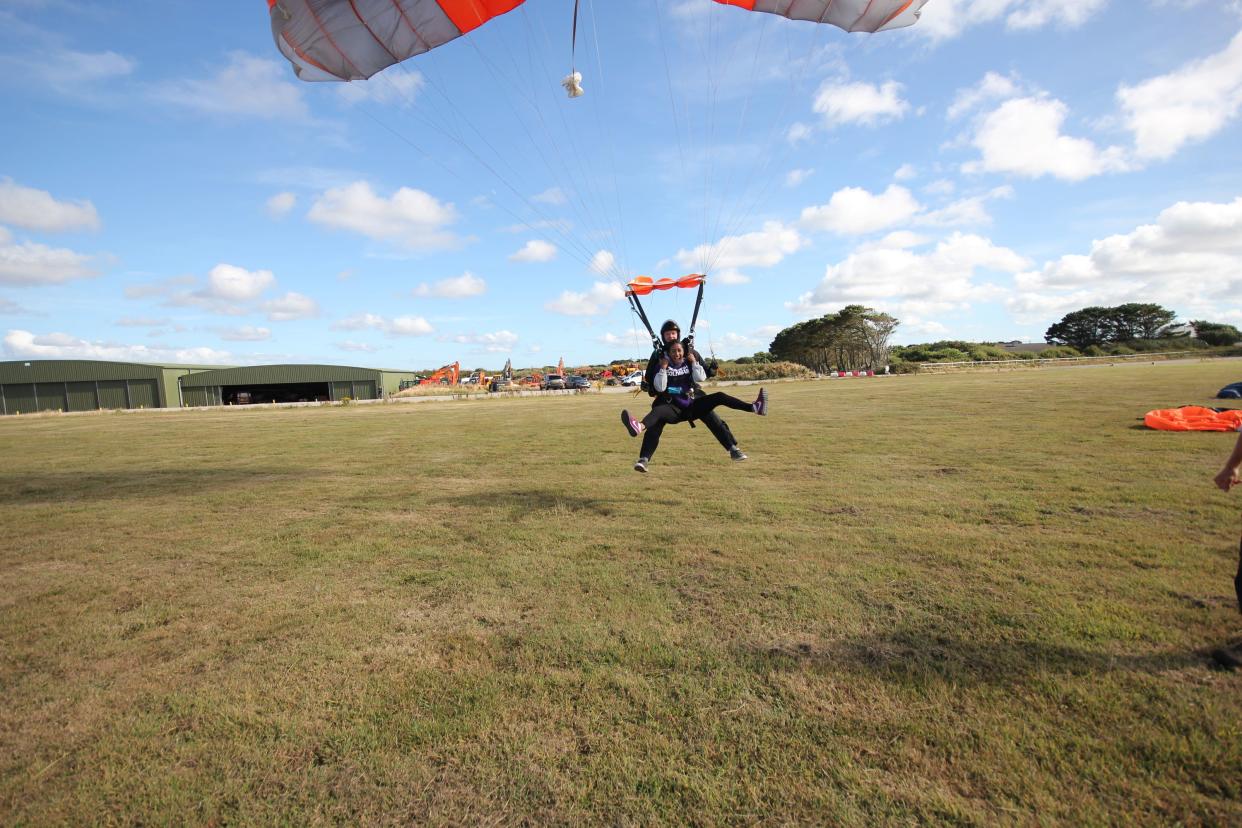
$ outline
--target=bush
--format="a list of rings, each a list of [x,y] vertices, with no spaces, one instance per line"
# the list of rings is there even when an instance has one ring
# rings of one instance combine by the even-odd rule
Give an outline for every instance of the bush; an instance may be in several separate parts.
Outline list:
[[[1054,346],[1042,350],[1038,353],[1038,357],[1042,359],[1053,359],[1077,357],[1083,355],[1076,349],[1069,346]]]
[[[1091,345],[1086,348],[1082,352],[1084,356],[1097,357],[1107,356],[1108,352],[1098,345]]]
[[[796,363],[783,361],[776,362],[743,364],[736,361],[727,362],[721,361],[714,379],[721,380],[762,380],[788,378],[812,378],[815,374],[805,366]]]

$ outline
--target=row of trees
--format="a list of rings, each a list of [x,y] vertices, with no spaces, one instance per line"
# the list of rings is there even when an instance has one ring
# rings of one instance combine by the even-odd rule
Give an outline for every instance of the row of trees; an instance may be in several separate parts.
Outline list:
[[[775,336],[768,351],[772,358],[796,362],[822,373],[835,369],[847,371],[872,369],[886,365],[889,359],[889,340],[899,324],[897,319],[889,315],[861,305],[850,305],[836,313],[798,323],[782,330]]]
[[[1174,325],[1175,312],[1153,303],[1128,303],[1113,307],[1093,306],[1069,313],[1045,332],[1045,340],[1050,343],[1070,346],[1079,350],[1094,346],[1187,335],[1192,330],[1197,338],[1209,345],[1230,345],[1242,340],[1242,334],[1235,326],[1195,319],[1189,323],[1189,330],[1182,326]]]

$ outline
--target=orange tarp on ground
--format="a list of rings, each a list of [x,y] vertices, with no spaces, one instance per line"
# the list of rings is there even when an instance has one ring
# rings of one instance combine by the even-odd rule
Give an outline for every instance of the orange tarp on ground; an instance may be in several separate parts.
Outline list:
[[[1222,432],[1242,430],[1242,410],[1233,410],[1217,411],[1211,408],[1196,406],[1184,406],[1176,409],[1153,410],[1147,413],[1144,418],[1145,425],[1150,428],[1169,431],[1218,431]]]

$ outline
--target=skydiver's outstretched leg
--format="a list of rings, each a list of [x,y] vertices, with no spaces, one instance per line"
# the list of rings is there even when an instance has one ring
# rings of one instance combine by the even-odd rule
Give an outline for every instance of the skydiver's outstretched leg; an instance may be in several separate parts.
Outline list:
[[[695,399],[691,404],[687,413],[687,419],[702,419],[706,413],[722,406],[737,410],[746,411],[765,416],[767,412],[767,395],[765,390],[760,389],[759,395],[754,402],[749,403],[722,392],[718,392]]]

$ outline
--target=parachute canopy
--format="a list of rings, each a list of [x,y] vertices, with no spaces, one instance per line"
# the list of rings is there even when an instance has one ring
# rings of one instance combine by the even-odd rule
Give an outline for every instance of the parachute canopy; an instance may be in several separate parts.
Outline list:
[[[392,65],[440,46],[521,5],[526,0],[268,0],[272,31],[278,48],[291,61],[298,77],[308,81],[346,81],[366,79]]]
[[[347,81],[367,79],[390,66],[440,46],[516,8],[526,0],[267,0],[273,36],[279,49],[293,65],[298,78],[309,81]],[[926,0],[714,0],[719,4],[801,20],[834,25],[850,32],[874,32],[914,25]]]
[[[1242,431],[1242,410],[1208,408],[1199,406],[1183,406],[1179,408],[1148,411],[1144,418],[1145,425],[1150,428],[1168,431],[1215,431],[1219,432]]]
[[[921,9],[929,0],[800,0],[793,2],[786,0],[715,0],[715,2],[752,11],[776,14],[791,19],[831,24],[850,32],[874,32],[913,25],[919,17]]]
[[[648,295],[657,290],[666,290],[676,288],[694,288],[705,284],[706,276],[702,274],[690,274],[677,279],[665,278],[655,280],[647,276],[638,276],[627,284],[626,296],[643,296]]]

